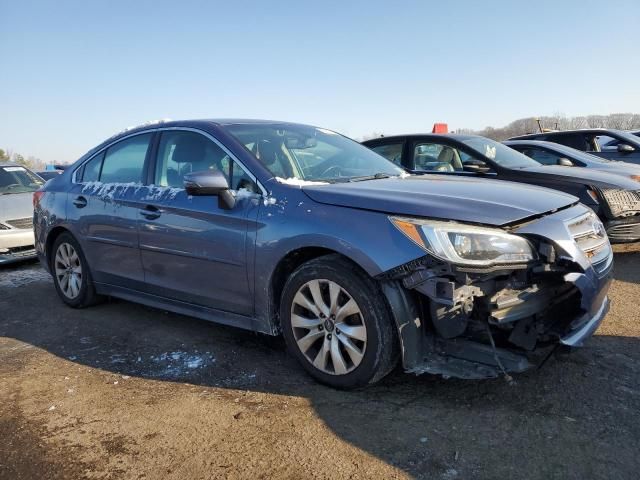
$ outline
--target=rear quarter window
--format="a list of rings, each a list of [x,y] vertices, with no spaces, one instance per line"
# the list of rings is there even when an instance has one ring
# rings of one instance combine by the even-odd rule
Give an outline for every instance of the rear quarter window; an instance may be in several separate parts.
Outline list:
[[[89,182],[98,181],[100,176],[100,172],[105,153],[101,152],[85,164],[82,171],[82,175],[80,180],[83,182]]]

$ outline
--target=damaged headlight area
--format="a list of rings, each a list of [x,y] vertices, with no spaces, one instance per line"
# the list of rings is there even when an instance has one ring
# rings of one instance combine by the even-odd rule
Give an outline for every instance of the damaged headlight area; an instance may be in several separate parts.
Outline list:
[[[568,220],[559,244],[539,234],[516,235],[499,229],[457,223],[395,217],[389,218],[399,230],[428,254],[423,257],[385,272],[383,285],[388,296],[406,294],[415,310],[402,316],[412,320],[400,325],[404,367],[415,374],[425,372],[460,378],[488,378],[511,372],[521,372],[541,363],[558,344],[574,345],[573,338],[586,338],[597,326],[608,309],[606,293],[611,265],[612,253],[602,226],[593,213],[589,211]]]
[[[391,222],[404,234],[411,240],[426,251],[436,257],[458,265],[483,266],[505,265],[525,263],[535,260],[537,257],[530,243],[523,237],[507,233],[503,230],[456,223],[397,217],[390,217]]]

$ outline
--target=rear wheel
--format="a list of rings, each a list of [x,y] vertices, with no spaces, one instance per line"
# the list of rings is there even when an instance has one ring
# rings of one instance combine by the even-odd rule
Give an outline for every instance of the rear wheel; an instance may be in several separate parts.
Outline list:
[[[281,316],[283,332],[288,348],[311,375],[321,382],[337,388],[355,388],[376,382],[390,372],[397,362],[397,340],[394,324],[378,287],[374,281],[348,261],[337,255],[328,255],[311,261],[301,266],[291,275],[284,288],[281,304]]]
[[[61,299],[68,305],[75,308],[82,308],[98,302],[99,298],[95,291],[88,266],[79,244],[70,233],[62,233],[55,241],[52,248],[51,267],[57,292]]]

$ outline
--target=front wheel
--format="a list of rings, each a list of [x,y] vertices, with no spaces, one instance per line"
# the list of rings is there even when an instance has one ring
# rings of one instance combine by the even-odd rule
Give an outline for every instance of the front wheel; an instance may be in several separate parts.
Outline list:
[[[393,321],[379,288],[373,280],[339,255],[328,255],[311,261],[301,266],[291,275],[284,288],[280,312],[284,337],[289,349],[307,371],[319,381],[333,387],[348,389],[375,383],[391,371],[397,362],[397,338]]]

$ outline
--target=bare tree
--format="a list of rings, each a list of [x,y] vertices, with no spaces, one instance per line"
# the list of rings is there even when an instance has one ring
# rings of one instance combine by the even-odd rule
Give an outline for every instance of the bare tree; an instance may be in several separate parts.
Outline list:
[[[640,129],[640,114],[622,113],[607,115],[592,115],[586,116],[568,117],[562,113],[557,113],[551,116],[533,117],[529,117],[518,119],[503,127],[496,128],[489,126],[473,133],[501,141],[516,136],[539,132],[540,128],[538,122],[543,129],[547,130],[552,130],[556,129],[561,130],[585,128],[613,128],[625,130],[636,129]],[[459,131],[469,131],[469,129],[460,129]]]

